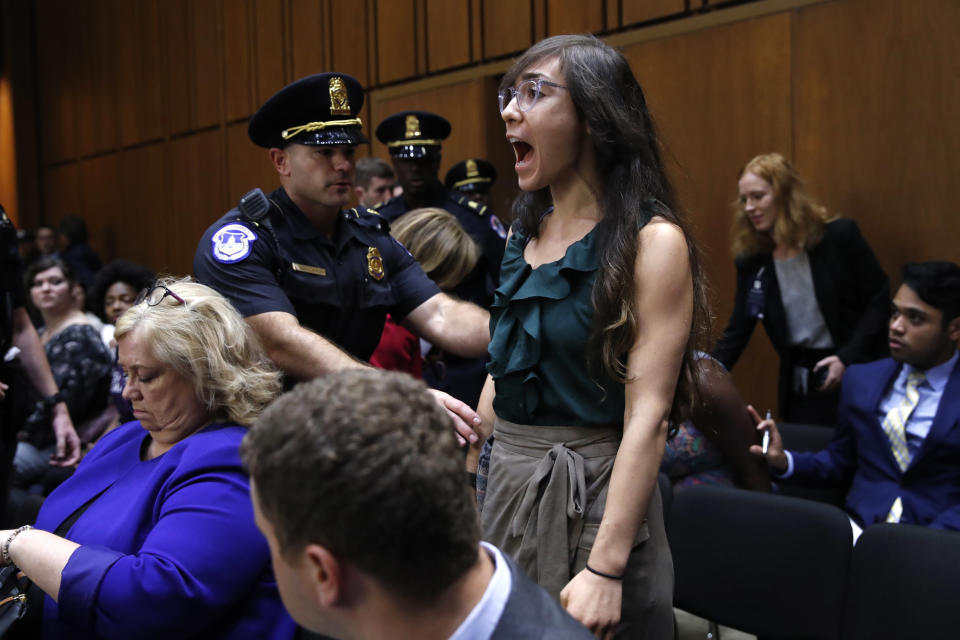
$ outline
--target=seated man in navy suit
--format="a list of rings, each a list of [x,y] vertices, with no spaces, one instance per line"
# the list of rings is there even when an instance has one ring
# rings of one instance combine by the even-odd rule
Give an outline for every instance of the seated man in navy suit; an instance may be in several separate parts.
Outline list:
[[[591,633],[563,611],[548,594],[528,580],[508,556],[480,540],[475,500],[462,472],[463,464],[449,418],[431,397],[423,383],[403,374],[367,368],[343,370],[298,386],[266,409],[244,439],[242,453],[251,475],[251,491],[257,522],[268,541],[281,596],[290,614],[308,630],[340,638],[484,639],[489,638],[592,638]]]
[[[760,431],[770,429],[770,443],[765,458],[776,478],[816,486],[851,485],[845,504],[853,522],[862,528],[879,522],[901,522],[941,529],[960,530],[960,369],[956,344],[960,338],[960,267],[947,261],[905,265],[903,269],[903,283],[893,299],[889,330],[891,358],[849,367],[843,378],[836,436],[824,450],[814,453],[785,452],[774,421],[761,419],[750,407]],[[763,455],[758,445],[749,449],[756,455]]]

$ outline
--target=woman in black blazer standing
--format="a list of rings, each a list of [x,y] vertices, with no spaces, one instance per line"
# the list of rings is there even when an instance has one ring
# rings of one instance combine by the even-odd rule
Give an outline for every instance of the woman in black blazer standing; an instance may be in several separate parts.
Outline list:
[[[810,197],[799,174],[781,154],[771,153],[755,157],[740,171],[732,234],[733,253],[736,257],[737,280],[735,305],[727,327],[712,354],[730,370],[748,343],[757,321],[761,320],[780,358],[779,413],[785,421],[831,425],[835,422],[840,381],[847,365],[886,356],[886,330],[889,311],[889,280],[853,220],[828,218],[827,211]]]

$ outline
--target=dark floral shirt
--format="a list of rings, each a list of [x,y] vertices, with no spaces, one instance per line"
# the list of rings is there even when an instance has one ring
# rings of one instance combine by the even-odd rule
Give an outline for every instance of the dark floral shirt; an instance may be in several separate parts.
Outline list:
[[[45,346],[46,355],[62,398],[66,403],[72,420],[77,428],[83,422],[99,414],[106,406],[108,401],[113,358],[111,352],[103,342],[96,328],[86,324],[74,324],[66,327],[50,339]],[[55,436],[51,427],[49,412],[39,403],[37,407],[28,418],[19,434],[19,439],[27,441],[40,449],[55,443]]]

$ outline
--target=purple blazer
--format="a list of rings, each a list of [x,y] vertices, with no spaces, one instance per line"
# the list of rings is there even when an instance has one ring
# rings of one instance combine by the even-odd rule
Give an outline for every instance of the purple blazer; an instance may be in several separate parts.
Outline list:
[[[79,465],[77,472],[46,499],[35,526],[53,532],[82,505],[96,498],[64,536],[80,544],[63,569],[58,603],[46,596],[44,603],[43,638],[147,638],[291,639],[296,626],[282,606],[271,567],[268,545],[254,524],[248,481],[237,451],[246,429],[232,425],[211,425],[181,441],[160,457],[143,462],[139,456],[147,434],[138,422],[129,422],[103,437]]]

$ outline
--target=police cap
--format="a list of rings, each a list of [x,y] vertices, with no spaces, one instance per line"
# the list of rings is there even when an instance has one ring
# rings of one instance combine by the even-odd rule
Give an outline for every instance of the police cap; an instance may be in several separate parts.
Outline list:
[[[447,188],[465,192],[488,191],[496,179],[496,170],[492,164],[482,159],[467,159],[456,164],[450,168],[445,177],[445,184]]]
[[[300,79],[281,89],[265,102],[249,121],[248,135],[256,145],[267,148],[276,147],[281,148],[291,143],[310,145],[356,145],[367,141],[362,132],[362,122],[358,116],[364,101],[363,88],[356,79],[346,74],[333,72],[312,75]]]
[[[450,123],[444,118],[432,113],[420,111],[404,111],[385,118],[376,129],[376,137],[387,146],[393,158],[408,159],[417,159],[440,154],[442,140],[449,136],[451,129]]]

